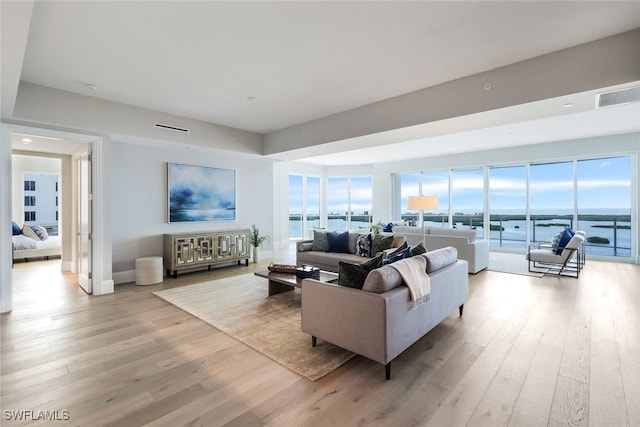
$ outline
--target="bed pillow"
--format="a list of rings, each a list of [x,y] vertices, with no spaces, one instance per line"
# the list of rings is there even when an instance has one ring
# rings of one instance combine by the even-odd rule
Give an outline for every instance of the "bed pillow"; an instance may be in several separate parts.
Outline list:
[[[22,234],[35,240],[40,241],[40,239],[36,233],[31,226],[24,224],[22,230]]]
[[[37,236],[38,236],[39,240],[43,241],[47,240],[49,236],[47,231],[43,226],[35,225],[30,227],[32,228],[32,229]]]
[[[19,235],[21,234],[21,230],[17,223],[16,224],[13,220],[12,222],[12,235]]]

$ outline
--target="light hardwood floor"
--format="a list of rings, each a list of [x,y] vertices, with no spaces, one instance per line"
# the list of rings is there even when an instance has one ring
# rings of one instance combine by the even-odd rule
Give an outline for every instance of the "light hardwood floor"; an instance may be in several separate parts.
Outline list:
[[[152,295],[152,291],[265,269],[269,259],[261,263],[188,274],[152,286],[118,285],[114,294],[97,297],[87,296],[75,283],[74,275],[59,273],[59,261],[48,261],[16,265],[13,271],[14,311],[1,316],[1,371],[2,425],[11,425],[6,410],[68,411],[69,421],[34,421],[32,425],[197,426],[326,426],[369,425],[380,426],[640,426],[640,266],[588,261],[580,279],[552,277],[537,278],[486,271],[470,277],[470,296],[461,319],[456,312],[393,361],[392,378],[386,382],[382,366],[359,356],[317,382],[306,380],[196,318]],[[295,255],[289,249],[277,252],[274,262],[290,263]]]

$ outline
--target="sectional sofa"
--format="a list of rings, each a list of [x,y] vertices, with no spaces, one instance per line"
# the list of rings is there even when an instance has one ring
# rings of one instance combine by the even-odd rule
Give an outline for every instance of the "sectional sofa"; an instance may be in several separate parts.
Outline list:
[[[429,251],[446,247],[452,246],[457,249],[459,259],[467,260],[469,267],[469,272],[474,274],[488,267],[489,261],[489,241],[477,238],[477,234],[475,229],[466,229],[434,227],[425,227],[425,246]],[[414,246],[422,241],[422,227],[416,227],[396,225],[393,228],[394,235],[403,235],[410,246]]]

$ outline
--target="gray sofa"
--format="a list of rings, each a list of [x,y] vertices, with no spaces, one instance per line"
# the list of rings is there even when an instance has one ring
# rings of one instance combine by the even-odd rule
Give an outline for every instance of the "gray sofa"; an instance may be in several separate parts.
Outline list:
[[[468,262],[457,259],[455,248],[446,248],[419,255],[425,258],[426,270],[431,282],[431,300],[413,310],[408,287],[404,285],[396,270],[387,265],[370,272],[362,290],[309,279],[302,280],[301,324],[302,331],[312,336],[312,345],[316,345],[319,338],[385,365],[386,378],[390,379],[390,364],[392,360],[446,318],[457,308],[462,316],[463,305],[468,298]]]
[[[484,239],[478,240],[476,230],[474,229],[469,229],[434,227],[425,227],[425,245],[428,251],[436,249],[452,246],[457,249],[459,258],[465,260],[469,263],[469,273],[475,274],[488,267],[489,259],[489,241]],[[414,246],[422,241],[422,227],[400,226],[393,226],[393,233],[405,236],[409,245]]]
[[[305,240],[297,242],[296,247],[296,266],[308,265],[312,265],[326,271],[339,272],[339,261],[345,261],[359,264],[369,260],[369,258],[357,255],[357,239],[362,233],[355,231],[349,232],[349,253],[337,252],[331,252],[312,250],[313,240]],[[405,236],[394,236],[393,249],[397,248],[405,242]]]

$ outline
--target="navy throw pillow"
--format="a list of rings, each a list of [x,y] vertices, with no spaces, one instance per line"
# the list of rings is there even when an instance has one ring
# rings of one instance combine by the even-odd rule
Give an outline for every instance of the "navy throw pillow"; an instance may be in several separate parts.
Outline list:
[[[328,240],[329,244],[329,252],[345,253],[349,253],[349,235],[348,231],[343,233],[327,233]]]
[[[568,229],[565,229],[562,235],[558,244],[558,247],[555,252],[556,255],[561,255],[563,250],[565,247],[569,242],[575,233],[570,228],[566,228]]]
[[[20,235],[21,233],[21,229],[13,220],[12,222],[12,235]]]

